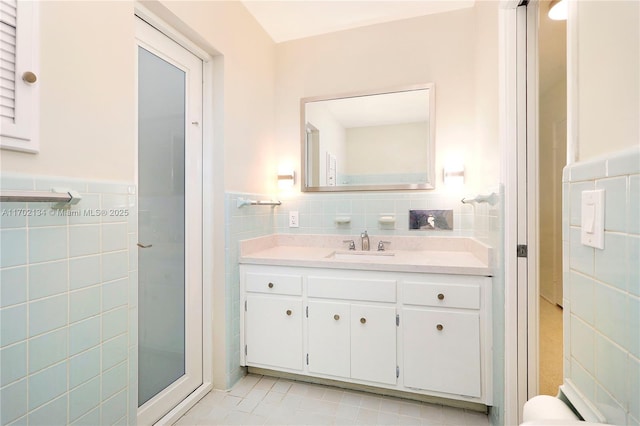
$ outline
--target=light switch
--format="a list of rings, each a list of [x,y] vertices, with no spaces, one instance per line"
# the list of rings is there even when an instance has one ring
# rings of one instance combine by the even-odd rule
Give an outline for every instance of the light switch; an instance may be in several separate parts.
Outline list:
[[[604,211],[605,189],[589,191],[582,191],[581,202],[581,244],[604,250]]]

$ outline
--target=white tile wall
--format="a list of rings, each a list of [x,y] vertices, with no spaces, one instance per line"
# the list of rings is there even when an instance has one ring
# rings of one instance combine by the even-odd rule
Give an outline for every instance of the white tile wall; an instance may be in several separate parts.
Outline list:
[[[565,280],[564,284],[565,310],[565,343],[564,347],[565,367],[564,375],[574,383],[607,418],[608,422],[615,424],[640,424],[640,253],[638,243],[640,239],[640,149],[634,148],[608,157],[567,166],[564,173],[564,188],[565,206],[563,210]],[[605,245],[603,251],[580,244],[580,202],[582,190],[605,189]]]
[[[137,253],[135,249],[137,222],[135,187],[129,184],[72,180],[55,178],[1,175],[0,182],[1,189],[48,190],[54,187],[65,187],[79,191],[84,199],[68,212],[78,212],[77,217],[49,209],[49,203],[0,203],[0,424],[50,425],[55,424],[135,424],[137,401]],[[121,208],[129,210],[130,216],[89,215],[86,210]]]

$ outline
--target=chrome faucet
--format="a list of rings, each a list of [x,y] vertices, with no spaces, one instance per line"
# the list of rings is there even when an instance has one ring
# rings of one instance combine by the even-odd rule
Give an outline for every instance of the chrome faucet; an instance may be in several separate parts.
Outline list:
[[[370,244],[369,237],[366,230],[361,234],[361,246],[363,251],[369,251],[370,249]]]

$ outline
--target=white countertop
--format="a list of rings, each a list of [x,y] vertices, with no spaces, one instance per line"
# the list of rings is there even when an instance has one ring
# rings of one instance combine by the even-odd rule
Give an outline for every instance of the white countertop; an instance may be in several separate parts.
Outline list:
[[[389,250],[379,253],[374,249],[369,252],[358,251],[354,252],[347,251],[343,240],[350,239],[340,235],[293,235],[275,234],[241,242],[240,264],[249,264],[365,270],[476,275],[488,276],[492,275],[490,267],[491,251],[490,247],[472,238],[460,237],[398,237],[384,236],[384,241],[390,241]],[[377,247],[377,241],[374,236],[370,245]],[[335,253],[343,254],[341,258],[336,258]]]

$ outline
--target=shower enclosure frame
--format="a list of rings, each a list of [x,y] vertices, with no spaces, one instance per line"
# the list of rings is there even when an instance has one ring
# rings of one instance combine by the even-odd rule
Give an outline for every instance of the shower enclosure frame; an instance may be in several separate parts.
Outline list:
[[[155,2],[136,2],[134,6],[134,19],[142,19],[202,60],[203,65],[202,76],[203,96],[201,128],[202,132],[202,255],[203,259],[202,266],[202,384],[154,424],[158,425],[173,424],[213,388],[214,376],[214,332],[212,323],[214,294],[214,277],[224,273],[219,264],[205,260],[214,258],[214,251],[220,250],[213,241],[224,241],[224,235],[219,235],[214,224],[224,218],[224,191],[216,186],[214,178],[221,176],[223,163],[220,150],[215,148],[215,143],[222,147],[220,132],[215,132],[213,123],[217,116],[214,103],[220,100],[222,96],[214,96],[214,81],[222,78],[222,56],[199,40],[195,41],[185,35],[189,33],[187,28],[182,28],[185,24],[164,6]],[[134,55],[137,59],[138,44],[135,43]],[[215,296],[224,300],[224,293]],[[136,143],[136,165],[137,163],[137,141]]]

